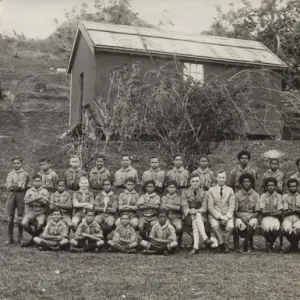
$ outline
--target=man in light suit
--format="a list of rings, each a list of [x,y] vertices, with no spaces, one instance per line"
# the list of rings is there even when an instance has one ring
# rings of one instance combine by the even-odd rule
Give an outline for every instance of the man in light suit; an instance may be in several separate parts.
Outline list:
[[[227,243],[234,229],[234,222],[233,217],[235,206],[235,196],[233,190],[229,187],[225,185],[226,179],[226,175],[225,171],[219,171],[217,174],[217,184],[209,189],[208,194],[208,206],[209,216],[208,216],[211,227],[218,241],[219,245],[219,251],[224,253],[228,253],[229,251]],[[225,231],[225,239],[223,236],[222,231]]]

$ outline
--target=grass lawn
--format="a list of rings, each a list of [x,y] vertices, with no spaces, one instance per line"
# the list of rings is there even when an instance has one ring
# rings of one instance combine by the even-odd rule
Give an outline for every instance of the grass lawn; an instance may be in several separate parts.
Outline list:
[[[0,281],[0,299],[7,299],[132,299],[143,299],[147,300],[158,299],[256,299],[300,299],[300,282],[298,278],[299,272],[300,254],[267,254],[261,249],[246,255],[231,253],[227,255],[214,253],[213,250],[202,250],[199,255],[190,257],[186,249],[170,257],[160,256],[126,255],[114,253],[85,254],[64,252],[58,253],[40,252],[35,248],[20,248],[16,245],[3,246],[6,234],[3,222],[1,226],[0,251],[1,262]],[[262,237],[256,237],[259,245],[263,248],[263,241]]]

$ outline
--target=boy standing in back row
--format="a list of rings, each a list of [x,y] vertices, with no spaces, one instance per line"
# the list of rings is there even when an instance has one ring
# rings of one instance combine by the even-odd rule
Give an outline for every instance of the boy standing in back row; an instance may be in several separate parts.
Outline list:
[[[14,157],[12,160],[13,171],[7,174],[6,185],[8,192],[7,196],[6,209],[7,214],[8,218],[8,238],[5,244],[9,244],[14,242],[13,237],[14,220],[15,216],[15,211],[17,208],[18,214],[17,220],[18,224],[18,239],[19,243],[23,243],[23,230],[22,221],[25,211],[24,197],[28,188],[30,179],[28,173],[22,169],[22,157]]]
[[[78,156],[74,155],[70,158],[70,164],[71,168],[65,172],[65,182],[68,190],[69,189],[72,193],[73,191],[77,191],[80,189],[79,184],[80,178],[85,176],[85,172],[80,168],[80,159]]]
[[[50,195],[56,191],[58,180],[58,176],[56,172],[51,169],[50,160],[51,159],[45,158],[44,158],[40,160],[40,165],[41,171],[37,174],[42,176],[42,182],[43,188],[47,189],[50,194]]]

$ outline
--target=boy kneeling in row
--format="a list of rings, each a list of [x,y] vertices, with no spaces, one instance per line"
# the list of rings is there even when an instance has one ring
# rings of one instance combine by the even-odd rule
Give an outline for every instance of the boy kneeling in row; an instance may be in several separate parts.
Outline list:
[[[39,250],[43,250],[58,251],[68,246],[69,245],[68,234],[68,227],[62,220],[62,215],[60,210],[54,210],[51,218],[48,222],[41,236],[42,237],[34,237],[33,242],[37,245]]]
[[[96,251],[105,244],[103,240],[103,234],[99,224],[95,220],[95,214],[93,210],[86,209],[85,217],[79,225],[74,238],[70,240],[71,251],[76,252],[81,252]]]
[[[111,246],[113,250],[117,252],[134,254],[136,253],[136,249],[135,249],[138,245],[137,241],[137,237],[135,231],[131,225],[130,226],[130,221],[129,212],[123,212],[121,215],[120,219],[121,225],[118,226],[114,232],[113,239],[108,241],[107,244]]]
[[[161,209],[158,215],[159,219],[157,223],[153,226],[149,238],[150,242],[146,241],[147,240],[142,240],[140,244],[141,247],[146,248],[142,253],[146,255],[161,254],[168,255],[174,253],[178,245],[176,238],[175,228],[171,225],[167,219],[167,215],[165,210]]]

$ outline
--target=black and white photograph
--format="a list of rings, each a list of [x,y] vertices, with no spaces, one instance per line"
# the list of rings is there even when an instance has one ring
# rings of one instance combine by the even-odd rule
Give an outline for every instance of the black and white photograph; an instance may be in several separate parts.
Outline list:
[[[300,300],[300,78],[300,0],[0,0],[0,299],[7,300]]]

